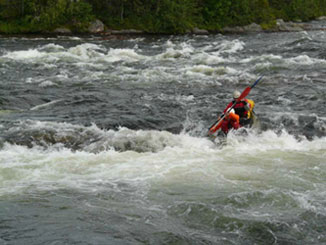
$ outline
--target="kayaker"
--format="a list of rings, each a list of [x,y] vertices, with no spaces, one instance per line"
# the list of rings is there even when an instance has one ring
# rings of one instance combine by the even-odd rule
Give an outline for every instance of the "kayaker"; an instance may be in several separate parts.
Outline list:
[[[222,122],[221,126],[221,130],[226,134],[228,133],[229,129],[234,128],[234,129],[238,129],[240,126],[239,120],[240,118],[238,114],[236,114],[234,109],[232,107],[231,111],[229,108],[225,111],[224,112],[225,116]]]
[[[235,101],[240,97],[241,93],[237,90],[236,89],[233,93],[233,101],[229,103],[223,112],[226,115],[222,123],[221,128],[224,133],[227,134],[229,130],[233,128],[236,129],[243,126],[250,125],[252,124],[252,117],[254,105],[253,101],[248,99],[244,99],[237,102]],[[233,106],[232,110],[228,110],[232,107]],[[233,105],[235,103],[234,107]]]

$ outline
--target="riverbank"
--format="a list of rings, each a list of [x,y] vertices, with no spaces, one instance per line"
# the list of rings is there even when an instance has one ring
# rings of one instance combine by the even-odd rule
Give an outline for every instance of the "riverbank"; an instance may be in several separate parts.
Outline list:
[[[287,22],[281,19],[277,19],[274,25],[267,29],[258,24],[254,23],[244,26],[226,27],[221,30],[210,31],[205,29],[194,28],[186,32],[185,34],[201,35],[220,34],[228,35],[233,34],[246,34],[264,32],[298,32],[303,31],[326,30],[326,16],[321,16],[315,20],[308,22],[295,22],[291,21]],[[79,32],[75,32],[66,27],[58,28],[52,31],[44,32],[28,33],[6,34],[0,32],[0,37],[48,37],[71,36],[79,36],[83,37],[88,36],[97,36],[101,37],[105,39],[115,39],[119,40],[128,39],[136,36],[153,35],[155,36],[160,35],[173,35],[173,33],[155,33],[147,32],[143,30],[129,29],[118,30],[114,30],[107,27],[99,20],[95,20],[94,22],[90,23],[89,27],[87,31]]]
[[[42,34],[55,33],[69,35],[103,33],[116,35],[135,34],[175,35],[191,33],[201,35],[213,33],[239,33],[269,31],[298,31],[306,28],[296,24],[300,22],[304,23],[326,15],[326,4],[324,0],[303,1],[299,0],[284,1],[278,0],[259,0],[255,1],[241,0],[236,1],[226,0],[217,1],[203,0],[175,1],[166,0],[158,1],[118,1],[114,0],[98,1],[81,0],[77,1],[68,0],[52,1],[20,1],[16,0],[12,2],[0,1],[0,33],[7,34]]]

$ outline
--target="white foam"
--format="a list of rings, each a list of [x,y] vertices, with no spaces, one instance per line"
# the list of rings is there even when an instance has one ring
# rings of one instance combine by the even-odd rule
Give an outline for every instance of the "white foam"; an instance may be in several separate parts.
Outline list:
[[[38,50],[48,52],[59,52],[64,51],[64,47],[60,45],[52,43],[45,45],[40,47]]]
[[[167,49],[162,53],[156,56],[156,59],[160,60],[171,59],[171,60],[174,59],[185,58],[189,57],[193,54],[194,50],[194,49],[191,44],[186,43],[184,42],[178,45],[174,45],[171,41],[168,41],[166,45]]]
[[[63,100],[55,100],[47,103],[46,103],[35,106],[30,109],[31,110],[37,110],[48,107],[49,106],[53,105]]]
[[[314,190],[308,190],[310,191],[304,192],[291,191],[290,194],[297,202],[300,207],[305,210],[310,211],[311,211],[318,214],[325,215],[326,211],[326,209],[324,205],[323,205],[325,201],[325,196],[326,192],[323,190],[318,191]]]
[[[56,86],[58,85],[52,81],[48,80],[44,81],[38,85],[40,86],[38,87],[43,87],[43,88],[47,87],[51,87]]]
[[[216,48],[220,49],[218,51],[213,53],[218,55],[222,53],[227,53],[232,54],[230,53],[235,53],[244,49],[245,45],[245,43],[237,39],[231,41],[223,40],[221,43],[217,44],[215,48]]]
[[[47,62],[51,64],[56,61],[61,60],[66,60],[72,59],[80,61],[93,61],[105,55],[102,53],[106,51],[106,49],[99,45],[89,43],[85,43],[65,50],[62,46],[54,44],[49,44],[40,47],[36,49],[33,49],[18,51],[9,52],[2,57],[6,58],[19,61],[30,62],[39,62],[41,59],[43,62]]]
[[[309,57],[308,55],[300,55],[298,56],[286,59],[286,63],[293,65],[303,65],[307,66],[315,64],[326,64],[326,60],[318,59]]]
[[[189,70],[192,72],[205,74],[203,75],[218,75],[233,74],[237,74],[237,72],[235,69],[228,67],[221,66],[217,67],[213,67],[205,65],[198,65],[193,67]]]
[[[104,54],[100,52],[102,52],[106,51],[104,48],[98,45],[89,43],[85,43],[85,44],[78,45],[74,47],[70,48],[69,48],[67,52],[64,52],[65,55],[69,57],[70,56],[83,61],[90,61],[104,56]]]
[[[46,56],[46,53],[40,51],[36,49],[28,49],[30,50],[26,50],[9,52],[2,57],[7,58],[15,60],[21,60],[19,61],[26,60],[37,59],[42,58]]]
[[[322,149],[326,149],[326,138],[317,138],[312,141],[305,139],[299,141],[292,135],[283,130],[280,135],[271,130],[262,132],[261,134],[256,134],[255,131],[249,131],[248,136],[239,136],[236,131],[231,132],[228,136],[228,147],[238,147],[240,152],[244,152],[254,154],[258,152],[274,151],[275,150],[282,152],[293,151],[302,152],[319,151]]]
[[[281,55],[265,54],[264,55],[258,56],[253,56],[240,60],[241,63],[256,63],[254,66],[259,67],[283,66],[285,67],[294,66],[296,67],[301,66],[308,66],[318,64],[325,65],[326,61],[322,59],[312,58],[307,55],[301,55],[294,57],[286,58],[288,57],[282,57]]]
[[[88,80],[116,77],[125,81],[130,81],[144,83],[154,83],[158,81],[194,82],[219,83],[226,80],[235,81],[238,79],[231,76],[242,74],[241,70],[235,69],[226,64],[237,59],[232,54],[243,48],[244,44],[238,40],[233,41],[225,41],[211,45],[213,49],[219,49],[219,51],[208,53],[204,51],[206,47],[200,48],[196,48],[189,42],[175,43],[171,41],[167,41],[163,46],[165,49],[159,54],[152,56],[143,55],[136,45],[134,48],[112,48],[108,49],[100,44],[88,43],[79,44],[75,46],[68,48],[52,43],[47,44],[31,50],[9,52],[2,56],[3,59],[11,59],[20,62],[42,64],[35,69],[53,69],[63,63],[83,70],[82,76],[78,75],[72,76],[69,68],[65,69],[60,69],[60,73],[54,77],[39,78],[35,77],[26,79],[26,83],[36,83],[42,87],[49,87],[59,85],[55,81],[68,82],[73,79],[81,81],[90,81]],[[145,69],[133,69],[124,63],[140,62],[146,65]],[[119,68],[109,74],[106,74],[107,66],[115,63],[120,61]],[[172,61],[171,65],[158,67],[154,62],[162,63],[162,61]],[[101,71],[96,73],[93,68]],[[180,59],[177,64],[172,64]],[[229,55],[226,58],[224,54]],[[192,62],[189,65],[188,60]]]
[[[279,55],[269,54],[263,54],[265,55],[257,56],[253,56],[240,60],[241,63],[245,63],[258,62],[262,63],[269,62],[273,64],[279,64],[283,62],[283,57]]]
[[[289,174],[294,169],[300,171],[308,166],[315,172],[314,166],[322,170],[326,168],[320,160],[325,158],[326,146],[326,138],[298,141],[292,136],[285,132],[278,134],[271,131],[267,131],[260,134],[250,131],[248,136],[243,137],[231,132],[228,138],[228,144],[222,148],[217,146],[207,138],[195,137],[185,133],[173,134],[165,131],[147,130],[132,130],[124,127],[117,130],[103,130],[94,125],[87,127],[65,123],[29,121],[23,122],[15,128],[11,128],[11,133],[20,132],[28,130],[49,131],[54,134],[54,138],[77,139],[86,137],[85,145],[77,151],[73,151],[65,147],[60,143],[46,148],[37,146],[30,148],[6,143],[0,151],[0,195],[11,193],[23,192],[31,188],[53,189],[63,187],[76,188],[87,190],[94,188],[93,183],[102,182],[123,182],[165,186],[176,185],[202,186],[206,188],[229,188],[240,185],[272,185],[287,188],[285,182],[277,182],[276,178],[284,178],[284,172]],[[265,177],[266,182],[260,182],[271,169],[275,169],[273,176]],[[191,96],[180,99],[192,100]],[[305,185],[302,181],[297,183]],[[285,167],[283,172],[280,167]],[[309,158],[309,162],[304,161]],[[309,179],[305,181],[314,181]]]
[[[144,60],[146,57],[137,53],[135,50],[131,49],[110,49],[106,56],[102,58],[104,60],[111,63],[119,61],[134,62],[142,60]]]

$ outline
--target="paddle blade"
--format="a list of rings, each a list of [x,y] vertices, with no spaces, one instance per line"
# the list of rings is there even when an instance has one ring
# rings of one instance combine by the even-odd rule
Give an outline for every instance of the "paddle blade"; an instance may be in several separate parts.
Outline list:
[[[242,100],[250,93],[251,87],[247,87],[242,93],[239,97],[238,99],[237,97],[237,101],[241,101]]]
[[[259,78],[258,78],[252,86],[246,88],[242,93],[237,100],[238,101],[240,101],[244,99],[250,92],[252,88],[256,86],[259,81],[264,77],[262,76]]]

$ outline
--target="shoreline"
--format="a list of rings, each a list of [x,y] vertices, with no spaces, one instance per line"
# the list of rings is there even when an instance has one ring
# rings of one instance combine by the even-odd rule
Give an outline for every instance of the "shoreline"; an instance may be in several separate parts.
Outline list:
[[[110,40],[123,40],[137,37],[152,36],[175,36],[198,35],[215,35],[219,34],[224,35],[245,35],[259,33],[297,32],[306,31],[326,31],[326,18],[324,16],[309,22],[285,22],[281,19],[276,20],[276,26],[270,29],[264,29],[259,25],[255,23],[245,26],[226,27],[221,31],[211,31],[203,29],[195,28],[192,30],[185,33],[151,33],[139,30],[132,29],[116,30],[102,30],[94,32],[72,32],[66,29],[63,30],[59,28],[52,32],[24,33],[18,33],[12,34],[0,33],[0,38],[49,38],[72,37],[95,37]]]

